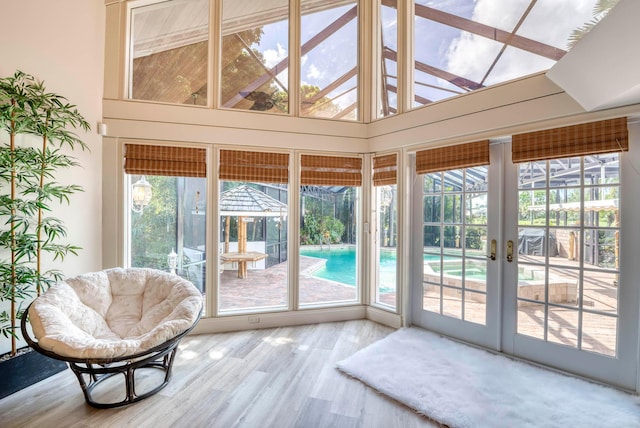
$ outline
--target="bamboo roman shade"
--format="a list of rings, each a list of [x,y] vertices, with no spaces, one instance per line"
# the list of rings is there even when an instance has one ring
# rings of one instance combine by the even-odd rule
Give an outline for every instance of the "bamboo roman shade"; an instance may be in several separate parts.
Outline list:
[[[219,176],[220,180],[257,182],[268,183],[288,183],[288,177],[289,155],[285,153],[255,152],[250,151],[220,150],[220,163]]]
[[[629,151],[628,139],[627,118],[614,119],[540,131],[516,135],[512,136],[512,159],[514,163],[579,156],[625,151]]]
[[[482,141],[457,145],[438,148],[424,150],[416,152],[416,170],[417,174],[423,174],[456,169],[467,168],[489,164],[489,140]]]
[[[206,177],[206,149],[198,148],[133,144],[125,144],[125,160],[124,171],[129,174],[190,177]]]
[[[301,160],[301,185],[307,185],[330,186],[362,186],[362,159],[353,157],[320,156],[312,155],[302,155]]]
[[[397,153],[378,156],[373,157],[373,182],[374,186],[391,185],[397,184]]]

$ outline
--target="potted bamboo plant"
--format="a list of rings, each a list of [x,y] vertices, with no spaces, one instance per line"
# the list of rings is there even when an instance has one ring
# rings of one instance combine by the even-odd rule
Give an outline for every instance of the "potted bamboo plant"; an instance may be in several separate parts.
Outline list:
[[[53,283],[63,278],[61,270],[48,267],[56,261],[62,261],[68,254],[77,254],[79,247],[64,242],[67,232],[64,222],[51,214],[57,204],[69,204],[71,195],[82,190],[79,185],[62,185],[55,180],[62,171],[77,165],[70,153],[77,149],[86,150],[86,146],[72,130],[89,130],[89,124],[65,98],[57,94],[46,92],[44,84],[29,74],[17,71],[14,75],[0,79],[0,326],[1,340],[11,341],[10,351],[0,360],[0,376],[3,380],[0,398],[26,386],[12,385],[11,379],[25,380],[32,383],[47,376],[38,370],[25,369],[22,363],[17,362],[19,353],[19,324],[28,303]],[[49,359],[44,365],[57,365],[57,361]],[[9,373],[2,373],[10,363]]]

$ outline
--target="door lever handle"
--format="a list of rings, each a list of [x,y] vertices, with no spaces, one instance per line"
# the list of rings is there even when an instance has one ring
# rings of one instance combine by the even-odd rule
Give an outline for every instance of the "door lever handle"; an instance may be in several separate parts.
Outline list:
[[[490,245],[490,255],[487,255],[487,259],[488,258],[491,260],[496,260],[497,247],[497,243],[495,239],[492,239]]]
[[[507,262],[511,263],[513,260],[513,241],[511,240],[510,239],[507,243],[507,254],[506,256]]]

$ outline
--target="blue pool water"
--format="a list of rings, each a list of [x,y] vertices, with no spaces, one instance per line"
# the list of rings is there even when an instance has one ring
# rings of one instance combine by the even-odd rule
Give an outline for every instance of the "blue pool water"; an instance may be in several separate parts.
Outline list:
[[[354,247],[334,247],[321,249],[317,247],[305,248],[300,249],[300,255],[325,259],[327,263],[322,267],[311,274],[316,277],[333,281],[348,285],[355,286],[356,282],[356,256]],[[380,292],[393,292],[396,288],[396,251],[381,249],[379,262]],[[455,257],[450,260],[445,259],[445,273],[452,276],[462,276],[462,266],[459,258]],[[486,280],[486,265],[482,264],[474,267],[470,264],[466,266],[465,277]],[[424,254],[424,260],[428,262],[439,261],[440,256]],[[440,262],[430,264],[435,273],[440,271]]]
[[[326,248],[322,250],[316,247],[307,249],[301,248],[300,255],[319,258],[328,260],[323,267],[313,272],[313,276],[342,283],[348,285],[355,286],[356,282],[356,253],[354,247],[332,247],[330,251]],[[386,292],[395,291],[396,275],[396,251],[382,250],[380,260],[380,292]]]

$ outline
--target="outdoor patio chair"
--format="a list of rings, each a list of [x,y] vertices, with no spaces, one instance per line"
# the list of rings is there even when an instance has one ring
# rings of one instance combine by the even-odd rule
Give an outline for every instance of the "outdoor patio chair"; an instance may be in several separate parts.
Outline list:
[[[174,274],[146,268],[116,268],[98,272],[84,274],[53,285],[44,293],[33,301],[27,310],[35,339],[29,333],[24,316],[21,325],[23,336],[32,349],[50,357],[67,362],[77,377],[87,403],[93,407],[102,408],[119,407],[139,401],[156,393],[168,384],[178,343],[199,321],[202,309],[202,295],[192,283]],[[104,381],[119,374],[123,375],[124,397],[121,401],[97,401],[94,397],[94,389]],[[136,370],[155,369],[164,372],[159,384],[140,394],[136,391]]]

